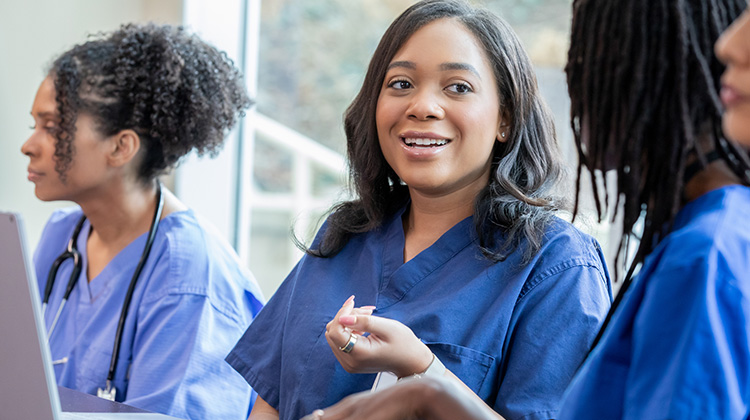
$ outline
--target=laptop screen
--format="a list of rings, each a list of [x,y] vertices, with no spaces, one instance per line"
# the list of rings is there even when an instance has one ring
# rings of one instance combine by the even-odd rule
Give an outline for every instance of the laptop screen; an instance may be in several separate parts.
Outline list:
[[[30,265],[24,237],[22,223],[18,214],[0,212],[0,379],[0,412],[3,418],[53,420],[56,413],[60,413],[60,404],[49,352],[41,316],[38,288]]]

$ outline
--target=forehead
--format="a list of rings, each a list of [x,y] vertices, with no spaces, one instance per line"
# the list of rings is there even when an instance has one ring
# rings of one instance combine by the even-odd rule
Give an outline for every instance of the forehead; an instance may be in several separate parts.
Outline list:
[[[439,65],[445,63],[468,63],[478,70],[484,79],[484,73],[492,74],[492,68],[485,49],[471,31],[462,23],[457,20],[449,18],[435,20],[425,25],[411,35],[392,58],[391,63],[398,61],[408,61],[420,66]]]
[[[38,89],[32,107],[32,114],[55,114],[57,111],[56,98],[55,100],[56,93],[53,81],[51,77],[48,77],[43,80]]]

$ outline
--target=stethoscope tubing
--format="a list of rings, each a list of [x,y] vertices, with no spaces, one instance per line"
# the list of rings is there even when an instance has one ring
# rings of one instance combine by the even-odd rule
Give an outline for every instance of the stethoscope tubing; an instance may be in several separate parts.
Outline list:
[[[138,278],[149,256],[156,234],[163,209],[164,202],[161,185],[159,182],[158,189],[157,206],[150,226],[149,233],[145,247],[135,271],[126,294],[118,323],[113,349],[113,353],[107,378],[107,388],[109,388],[111,382],[114,378],[117,363],[119,356],[119,351],[124,331],[124,326],[129,310],[130,304]]]
[[[147,261],[156,235],[163,210],[164,202],[161,183],[157,180],[157,205],[151,223],[145,247],[129,285],[123,304],[118,322],[108,374],[106,388],[110,389],[116,371],[124,329],[125,321],[127,317],[137,281]],[[87,218],[84,214],[78,222],[66,249],[53,263],[48,274],[48,278],[42,302],[42,309],[45,314],[59,268],[63,262],[72,257],[74,266],[61,302],[48,333],[48,341],[52,336],[63,309],[75,286],[81,274],[83,262],[80,253],[77,248],[77,239]]]

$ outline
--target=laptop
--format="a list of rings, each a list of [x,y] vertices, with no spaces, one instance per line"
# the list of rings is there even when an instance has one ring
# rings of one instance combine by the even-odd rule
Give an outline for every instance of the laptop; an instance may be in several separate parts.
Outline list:
[[[27,252],[22,221],[17,213],[0,212],[0,419],[64,420],[79,419],[151,420],[170,419],[174,417],[148,412],[122,404],[109,402],[93,396],[62,388],[65,396],[76,400],[65,405],[86,411],[62,411],[59,392],[56,382],[42,316],[38,288]]]

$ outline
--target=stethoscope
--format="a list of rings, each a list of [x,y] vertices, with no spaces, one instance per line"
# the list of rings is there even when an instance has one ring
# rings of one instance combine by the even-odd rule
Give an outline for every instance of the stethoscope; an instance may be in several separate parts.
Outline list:
[[[127,316],[137,280],[145,264],[151,250],[163,209],[164,201],[161,183],[157,182],[157,204],[150,227],[148,237],[140,259],[132,278],[127,291],[118,323],[105,389],[99,388],[96,394],[100,397],[114,402],[116,389],[112,387],[123,334],[125,321]],[[59,268],[64,261],[72,258],[74,266],[72,271],[62,300],[48,332],[48,342],[53,333],[61,313],[79,278],[83,264],[81,255],[77,247],[77,239],[87,218],[84,214],[78,222],[66,249],[53,263],[49,272],[42,302],[42,309],[45,313]]]

